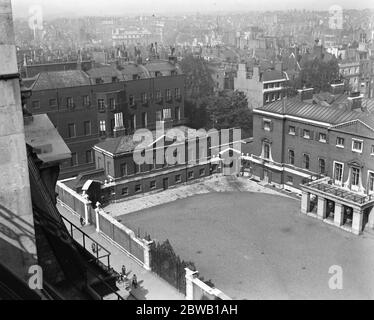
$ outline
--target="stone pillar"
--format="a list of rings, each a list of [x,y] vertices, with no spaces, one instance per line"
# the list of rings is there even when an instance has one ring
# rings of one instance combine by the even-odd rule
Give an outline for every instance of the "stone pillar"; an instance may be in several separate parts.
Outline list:
[[[369,216],[368,219],[368,227],[372,229],[374,229],[374,206],[370,209],[368,209]]]
[[[352,226],[352,230],[354,234],[358,235],[362,232],[363,216],[363,211],[355,208],[354,210],[353,208],[353,217]]]
[[[99,218],[99,210],[101,210],[97,207],[95,210],[96,227],[96,232],[100,232],[100,227],[99,223],[100,225]]]
[[[148,241],[144,239],[143,238],[144,245],[145,243],[144,254],[144,266],[143,266],[146,270],[151,271],[151,256],[150,254],[151,246],[153,243],[153,241]]]
[[[326,218],[326,213],[327,205],[326,207],[327,201],[324,197],[318,196],[317,210],[317,214],[318,218],[323,220],[324,219]]]
[[[85,207],[85,225],[88,225],[89,223],[89,212],[91,208],[90,209],[92,202],[88,200],[84,203]]]
[[[335,225],[339,227],[343,225],[343,216],[344,214],[343,209],[343,205],[338,203],[335,203],[334,221]]]
[[[22,279],[28,279],[30,275],[28,273],[29,267],[37,263],[36,256],[35,234],[33,216],[27,155],[25,138],[20,86],[19,82],[11,4],[11,0],[0,0],[0,183],[0,225],[3,225],[0,229],[0,244],[1,260],[4,265]]]
[[[186,274],[185,276],[186,280],[186,300],[194,300],[194,290],[193,285],[194,287],[193,280],[197,277],[198,273],[197,271],[193,271],[188,268],[185,268]]]
[[[301,213],[303,214],[307,214],[309,212],[310,208],[310,193],[308,192],[302,191],[301,209]]]

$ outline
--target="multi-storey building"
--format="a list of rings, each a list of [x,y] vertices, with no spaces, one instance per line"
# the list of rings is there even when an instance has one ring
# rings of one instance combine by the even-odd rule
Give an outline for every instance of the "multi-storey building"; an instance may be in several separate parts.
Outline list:
[[[318,217],[349,229],[356,233],[360,233],[369,220],[369,216],[374,204],[374,115],[363,111],[360,106],[360,96],[348,98],[350,108],[335,106],[323,106],[304,102],[297,99],[278,101],[254,110],[253,119],[254,140],[252,156],[247,157],[251,164],[251,172],[253,177],[280,188],[301,194],[303,189],[303,212],[315,212]],[[373,214],[369,226],[373,227]],[[314,195],[311,200],[310,194]]]
[[[95,167],[92,147],[102,139],[116,135],[115,118],[121,118],[124,124],[125,133],[130,133],[139,128],[155,129],[156,119],[162,119],[164,114],[170,115],[173,120],[173,125],[179,125],[184,123],[184,76],[179,71],[173,60],[170,61],[153,61],[145,65],[126,65],[119,71],[111,67],[95,68],[85,72],[81,70],[75,70],[51,72],[42,72],[31,82],[30,89],[32,94],[26,105],[28,110],[34,114],[47,113],[72,152],[72,159],[63,164],[61,172],[61,178],[71,177]]]
[[[243,92],[246,94],[249,104],[249,108],[254,109],[261,107],[265,104],[280,100],[282,100],[286,95],[285,85],[288,80],[287,74],[279,70],[273,70],[269,69],[260,73],[260,67],[255,66],[252,73],[247,72],[246,64],[239,64],[238,68],[237,75],[234,79],[234,90],[238,90]]]

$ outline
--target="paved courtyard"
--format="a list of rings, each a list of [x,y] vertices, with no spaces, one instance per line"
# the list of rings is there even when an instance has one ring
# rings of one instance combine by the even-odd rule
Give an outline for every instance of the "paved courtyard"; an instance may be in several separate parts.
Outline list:
[[[374,299],[374,237],[369,234],[355,236],[311,218],[300,214],[300,201],[271,192],[267,194],[243,191],[239,190],[231,192],[213,192],[180,199],[168,203],[118,217],[124,224],[135,230],[140,228],[151,234],[153,238],[162,241],[168,238],[182,259],[194,261],[202,277],[212,280],[216,287],[235,299]],[[331,290],[327,284],[332,276],[329,272],[329,268],[334,265],[343,267],[343,290]]]

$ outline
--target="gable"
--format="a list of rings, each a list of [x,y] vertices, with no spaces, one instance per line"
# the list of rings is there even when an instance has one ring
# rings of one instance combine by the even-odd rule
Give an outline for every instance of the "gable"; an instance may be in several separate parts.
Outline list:
[[[336,125],[331,128],[333,130],[335,129],[348,133],[371,138],[374,138],[374,129],[360,120],[354,120],[352,121]]]

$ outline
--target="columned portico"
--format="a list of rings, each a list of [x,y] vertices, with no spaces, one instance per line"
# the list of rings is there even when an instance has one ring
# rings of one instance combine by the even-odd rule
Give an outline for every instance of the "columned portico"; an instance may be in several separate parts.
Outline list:
[[[309,212],[310,208],[310,193],[308,192],[303,191],[302,194],[301,211],[301,213],[306,214]]]
[[[327,199],[323,197],[319,196],[318,195],[317,211],[317,215],[319,219],[325,219],[327,214]]]
[[[364,228],[374,229],[374,195],[363,195],[358,191],[348,190],[343,187],[335,185],[329,177],[302,185],[302,191],[301,212],[311,216],[308,211],[310,211],[312,206],[311,199],[314,194],[317,198],[317,218],[325,222],[336,226],[357,235],[361,234]]]
[[[343,225],[343,205],[339,203],[335,203],[334,221],[335,225],[339,227]]]

